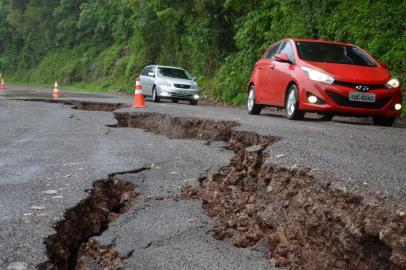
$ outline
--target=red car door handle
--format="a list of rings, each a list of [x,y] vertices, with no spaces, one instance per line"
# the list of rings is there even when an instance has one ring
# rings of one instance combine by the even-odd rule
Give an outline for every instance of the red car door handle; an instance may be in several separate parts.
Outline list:
[[[259,66],[258,69],[262,70],[264,68],[261,66]]]
[[[274,70],[275,66],[274,64],[270,64],[269,66],[272,70],[273,68]]]

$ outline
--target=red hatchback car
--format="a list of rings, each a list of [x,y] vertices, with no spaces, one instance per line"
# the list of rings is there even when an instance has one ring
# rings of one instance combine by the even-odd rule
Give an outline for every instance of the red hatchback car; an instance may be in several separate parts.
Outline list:
[[[259,113],[264,106],[269,106],[285,108],[288,119],[303,119],[305,112],[317,112],[322,120],[330,120],[336,115],[363,116],[372,116],[375,124],[379,125],[390,126],[394,123],[395,119],[400,116],[402,108],[402,97],[400,89],[399,80],[391,77],[385,65],[377,61],[360,48],[350,44],[317,40],[295,39],[285,39],[272,45],[255,65],[254,70],[249,81],[247,102],[248,112],[255,115]]]

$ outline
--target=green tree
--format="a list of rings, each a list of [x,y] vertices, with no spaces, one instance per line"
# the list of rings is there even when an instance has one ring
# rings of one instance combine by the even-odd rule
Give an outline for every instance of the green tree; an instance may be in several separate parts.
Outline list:
[[[254,64],[270,44],[285,37],[315,38],[347,42],[361,46],[380,61],[388,64],[392,74],[401,78],[402,84],[406,83],[406,2],[402,0],[351,0],[193,0],[0,0],[0,70],[27,81],[48,82],[58,78],[64,83],[84,82],[114,89],[131,90],[134,77],[145,65],[155,63],[186,67],[197,77],[206,94],[227,102],[242,103],[245,99],[245,88]]]

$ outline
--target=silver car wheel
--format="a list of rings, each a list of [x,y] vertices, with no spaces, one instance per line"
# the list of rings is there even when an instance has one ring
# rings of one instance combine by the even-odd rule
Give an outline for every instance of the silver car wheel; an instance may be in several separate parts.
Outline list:
[[[254,106],[255,100],[255,94],[253,89],[251,89],[248,96],[247,105],[249,111],[252,111]]]
[[[295,112],[295,108],[297,100],[296,97],[295,91],[291,90],[293,91],[290,91],[287,104],[287,109],[288,115],[293,115]]]

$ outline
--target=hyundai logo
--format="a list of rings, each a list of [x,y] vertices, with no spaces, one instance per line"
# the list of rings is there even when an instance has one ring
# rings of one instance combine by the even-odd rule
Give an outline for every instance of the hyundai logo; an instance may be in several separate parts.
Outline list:
[[[364,85],[359,85],[355,87],[357,88],[356,89],[362,92],[366,92],[369,91],[370,88],[368,86]]]

